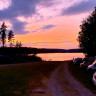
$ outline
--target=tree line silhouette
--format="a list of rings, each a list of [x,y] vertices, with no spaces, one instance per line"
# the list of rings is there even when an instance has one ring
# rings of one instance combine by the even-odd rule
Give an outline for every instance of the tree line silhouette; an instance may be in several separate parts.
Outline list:
[[[23,62],[26,62],[33,61],[31,62],[36,61],[42,61],[42,59],[40,57],[36,56],[36,48],[30,48],[32,49],[25,47],[21,47],[22,45],[21,40],[20,42],[18,41],[17,40],[15,46],[14,43],[15,39],[13,31],[11,30],[8,32],[7,29],[7,25],[6,27],[5,22],[3,22],[0,28],[0,42],[2,43],[2,47],[0,49],[0,64],[11,64]],[[9,46],[11,47],[6,47],[6,42],[8,38]],[[6,33],[7,31],[8,33],[8,37],[6,34]],[[29,56],[30,55],[27,54],[34,54]]]
[[[7,37],[6,35],[7,27],[5,23],[6,22],[3,22],[0,29],[0,41],[2,44],[3,49],[4,48],[6,43],[6,38],[7,40],[6,36]],[[15,41],[14,36],[14,34],[12,30],[10,30],[8,34],[8,38],[9,46],[11,47],[15,46],[16,47],[21,47],[22,45],[21,41],[19,42],[20,41],[16,41],[16,45],[14,45],[14,39]]]
[[[86,56],[96,56],[96,6],[95,8],[91,14],[84,20],[83,21],[81,25],[80,26],[81,31],[79,33],[78,39],[80,48],[83,50],[83,54],[84,52]]]

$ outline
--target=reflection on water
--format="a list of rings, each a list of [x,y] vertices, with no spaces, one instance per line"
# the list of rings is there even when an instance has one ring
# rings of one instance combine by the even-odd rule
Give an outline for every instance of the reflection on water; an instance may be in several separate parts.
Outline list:
[[[71,60],[74,58],[81,57],[82,57],[83,59],[84,55],[83,53],[46,53],[42,54],[37,54],[37,56],[41,57],[43,60],[48,61],[58,61]]]

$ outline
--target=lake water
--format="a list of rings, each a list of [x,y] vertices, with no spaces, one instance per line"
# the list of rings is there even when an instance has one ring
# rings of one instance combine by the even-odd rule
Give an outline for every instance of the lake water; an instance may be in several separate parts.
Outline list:
[[[76,58],[80,57],[84,58],[84,54],[82,53],[45,53],[41,54],[37,54],[37,56],[41,57],[43,60],[48,61],[58,61],[71,60],[74,58]]]

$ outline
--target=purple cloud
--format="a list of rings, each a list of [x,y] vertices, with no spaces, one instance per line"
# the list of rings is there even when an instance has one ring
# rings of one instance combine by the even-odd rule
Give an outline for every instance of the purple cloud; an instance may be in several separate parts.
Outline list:
[[[18,16],[23,16],[21,15],[26,16],[28,16],[32,14],[36,13],[36,5],[37,5],[39,0],[27,0],[29,1],[25,0],[12,0],[12,5],[11,3],[10,7],[6,8],[8,9],[2,10],[0,12],[1,16],[0,14],[0,19],[10,19],[14,18]]]
[[[57,26],[54,25],[46,25],[41,28],[40,29],[44,31],[48,29],[50,29]]]
[[[1,10],[0,11],[0,20],[5,21],[6,20],[10,20],[10,22],[11,22],[13,26],[13,30],[15,33],[16,34],[24,34],[29,33],[27,31],[25,32],[24,28],[26,24],[26,20],[25,22],[22,22],[16,19],[16,17],[20,16],[24,16],[25,18],[31,16],[35,14],[37,14],[37,10],[36,7],[40,5],[45,7],[49,7],[55,4],[55,1],[54,3],[55,0],[50,0],[52,1],[48,0],[50,1],[46,0],[11,0],[11,3],[9,7],[5,9]],[[50,29],[56,26],[51,25],[47,25],[45,26],[44,26],[40,29],[33,31],[36,32],[39,30],[43,30],[44,31],[45,30]],[[43,16],[42,17],[43,19]]]
[[[96,5],[96,0],[85,0],[87,1],[83,1],[75,4],[66,9],[63,9],[61,13],[61,15],[71,15],[78,14],[86,12],[93,10]]]
[[[13,22],[13,30],[15,30],[14,33],[17,34],[27,34],[28,32],[23,30],[25,29],[24,25],[27,23],[21,22]]]
[[[12,0],[11,3],[11,4],[7,9],[1,10],[0,11],[0,20],[4,20],[5,22],[6,19],[10,20],[13,26],[13,30],[15,33],[16,34],[23,34],[28,33],[24,31],[24,27],[26,23],[22,22],[21,22],[17,20],[16,19],[17,16],[22,16],[27,17],[31,15],[36,13],[36,5],[41,1],[39,0],[27,0],[29,1],[25,0]]]
[[[50,29],[55,27],[57,26],[50,24],[52,25],[45,25],[42,27],[31,32],[33,32],[33,33],[41,30],[46,31],[44,30]]]

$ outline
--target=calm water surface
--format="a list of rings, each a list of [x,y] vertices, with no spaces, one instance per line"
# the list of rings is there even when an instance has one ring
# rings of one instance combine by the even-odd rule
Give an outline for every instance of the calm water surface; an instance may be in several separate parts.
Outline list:
[[[41,57],[43,60],[48,61],[58,61],[71,60],[74,58],[81,57],[82,57],[83,59],[84,55],[83,53],[46,53],[42,54],[37,54],[37,56]]]

